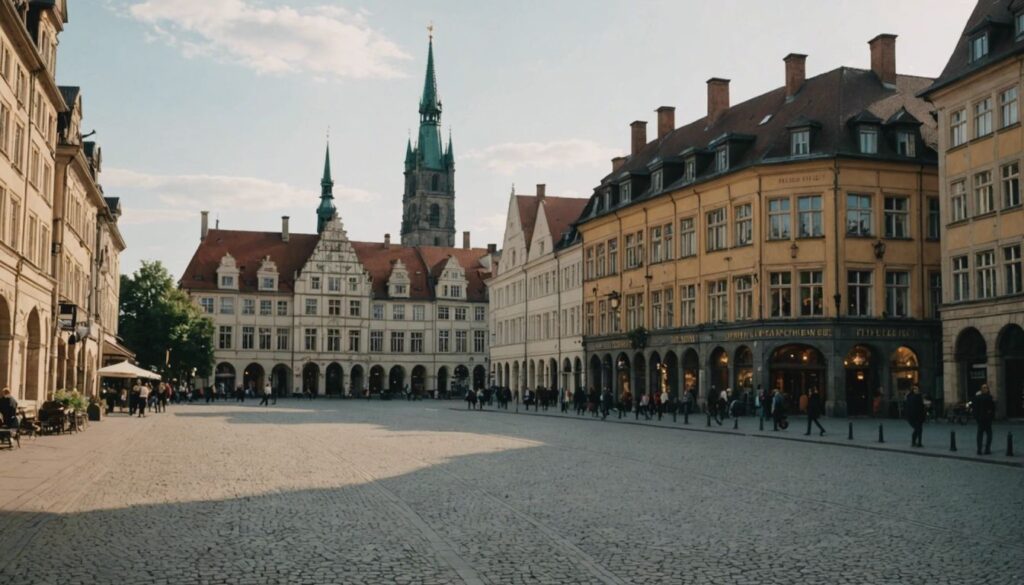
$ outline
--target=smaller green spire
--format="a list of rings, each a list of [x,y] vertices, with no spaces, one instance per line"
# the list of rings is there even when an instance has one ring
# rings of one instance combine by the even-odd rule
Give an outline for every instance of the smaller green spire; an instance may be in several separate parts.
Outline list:
[[[454,162],[454,155],[452,143],[451,129],[449,127],[449,137],[445,155],[446,163],[449,168],[453,166]]]
[[[335,215],[336,209],[333,203],[333,187],[334,183],[331,177],[330,162],[329,141],[326,150],[323,176],[321,182],[321,189],[320,204],[317,209],[318,222],[317,223],[317,232],[321,233],[326,225]]]
[[[407,168],[412,168],[415,164],[415,157],[411,142],[411,137],[407,141],[407,150],[405,158],[405,164]]]

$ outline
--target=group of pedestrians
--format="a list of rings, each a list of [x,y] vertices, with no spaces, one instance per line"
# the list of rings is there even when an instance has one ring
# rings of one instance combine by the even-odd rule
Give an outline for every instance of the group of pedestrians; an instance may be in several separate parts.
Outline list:
[[[977,425],[976,442],[977,455],[991,455],[992,427],[995,416],[996,409],[994,400],[987,384],[982,384],[978,392],[968,404],[970,410],[973,414]],[[927,408],[918,386],[914,385],[907,396],[904,405],[904,413],[912,429],[912,447],[923,447],[922,437],[923,433],[923,425],[927,418]]]

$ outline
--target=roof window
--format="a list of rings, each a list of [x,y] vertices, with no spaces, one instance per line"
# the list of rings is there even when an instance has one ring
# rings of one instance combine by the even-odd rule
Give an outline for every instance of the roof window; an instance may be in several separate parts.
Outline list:
[[[987,33],[983,33],[970,39],[969,44],[969,49],[970,61],[974,62],[988,55],[989,50]]]

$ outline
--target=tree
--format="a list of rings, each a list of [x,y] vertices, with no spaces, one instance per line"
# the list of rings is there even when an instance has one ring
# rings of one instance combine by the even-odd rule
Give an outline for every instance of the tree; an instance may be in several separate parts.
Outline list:
[[[212,373],[213,355],[213,323],[201,314],[185,293],[175,288],[173,280],[165,267],[158,261],[143,261],[141,268],[130,276],[121,275],[119,331],[127,345],[133,349],[141,366],[162,372],[166,377],[184,379],[191,377],[194,370],[197,377],[207,377]]]

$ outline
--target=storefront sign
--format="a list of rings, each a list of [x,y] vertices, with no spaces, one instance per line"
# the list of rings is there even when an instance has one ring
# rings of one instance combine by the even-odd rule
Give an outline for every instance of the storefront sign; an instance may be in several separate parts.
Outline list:
[[[799,184],[816,184],[826,182],[826,175],[818,173],[818,174],[781,177],[777,180],[780,186]]]
[[[671,341],[672,344],[694,344],[698,343],[698,336],[695,334],[681,334],[672,336]]]
[[[630,340],[626,339],[622,339],[618,340],[615,340],[587,343],[586,348],[593,351],[619,349],[632,349],[632,344]]]
[[[868,327],[864,328],[858,328],[854,330],[854,336],[858,338],[865,338],[869,337],[874,338],[903,339],[914,338],[915,334],[913,330],[904,328],[881,328]]]
[[[756,328],[726,332],[724,337],[726,341],[740,341],[756,339],[795,338],[825,338],[833,336],[833,329],[829,327],[811,328]]]

